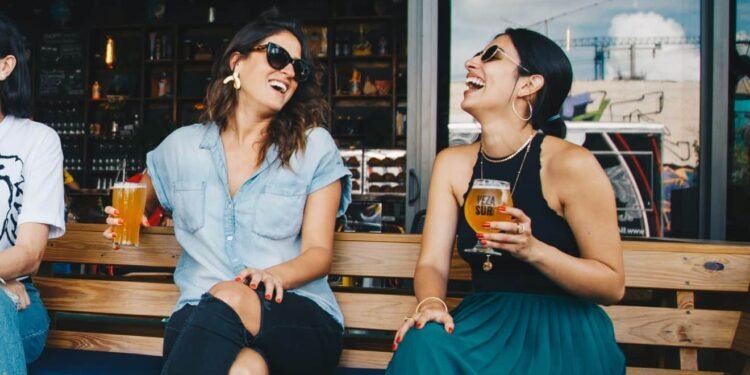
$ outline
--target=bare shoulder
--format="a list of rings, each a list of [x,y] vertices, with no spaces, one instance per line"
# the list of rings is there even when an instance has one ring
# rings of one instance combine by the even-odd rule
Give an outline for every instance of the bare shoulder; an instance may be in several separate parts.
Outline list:
[[[449,147],[439,152],[435,160],[435,169],[445,169],[460,168],[464,169],[468,165],[472,165],[476,158],[479,148],[479,143],[472,143],[474,144],[461,145]]]
[[[545,138],[543,145],[543,158],[546,159],[546,165],[550,174],[556,178],[568,178],[577,179],[582,177],[595,175],[600,173],[602,169],[600,165],[592,153],[587,149],[559,138],[550,136]]]
[[[549,178],[550,185],[563,206],[584,196],[580,192],[588,192],[591,198],[593,193],[602,194],[608,199],[613,195],[611,184],[600,164],[593,154],[585,148],[555,137],[546,137],[543,146],[543,169]]]
[[[467,188],[473,172],[473,168],[479,149],[479,143],[455,146],[444,149],[438,154],[434,163],[433,168],[430,185],[430,189],[436,189],[451,193],[457,202],[461,203],[463,194]]]

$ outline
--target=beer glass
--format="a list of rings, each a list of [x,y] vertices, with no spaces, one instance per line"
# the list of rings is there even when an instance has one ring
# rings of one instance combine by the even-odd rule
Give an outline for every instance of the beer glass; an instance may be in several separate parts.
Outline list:
[[[146,194],[146,185],[142,183],[120,182],[113,185],[112,190],[112,206],[119,211],[119,217],[123,220],[122,224],[114,227],[115,233],[114,244],[122,246],[139,246],[139,241],[140,227],[145,208]]]
[[[511,215],[502,212],[497,209],[500,205],[508,207],[512,207],[513,203],[511,195],[510,185],[507,181],[487,179],[475,179],[464,204],[464,215],[470,227],[477,233],[499,233],[498,229],[482,227],[482,223],[496,221],[512,221]],[[500,255],[503,254],[489,247],[485,246],[478,240],[474,247],[469,249],[465,249],[466,252]]]

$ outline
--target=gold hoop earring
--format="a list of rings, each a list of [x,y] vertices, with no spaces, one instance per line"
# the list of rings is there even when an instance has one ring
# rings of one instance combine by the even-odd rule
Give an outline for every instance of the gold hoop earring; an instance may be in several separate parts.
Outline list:
[[[533,114],[533,108],[531,104],[528,100],[524,99],[526,102],[529,108],[529,113],[527,118],[523,118],[518,112],[515,107],[515,101],[511,101],[511,106],[514,113],[517,117],[523,121],[528,121],[532,118]]]
[[[223,83],[224,84],[226,84],[230,82],[233,82],[233,87],[237,90],[239,90],[241,86],[241,82],[239,76],[239,72],[238,74],[236,67],[235,70],[233,70],[232,74],[224,78]]]

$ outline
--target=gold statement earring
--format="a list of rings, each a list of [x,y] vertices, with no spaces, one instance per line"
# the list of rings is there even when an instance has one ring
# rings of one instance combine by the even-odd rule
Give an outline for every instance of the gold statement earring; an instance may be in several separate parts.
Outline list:
[[[527,118],[522,117],[518,112],[515,107],[515,101],[512,101],[511,104],[512,109],[516,116],[523,121],[528,121],[532,118],[533,112],[533,108],[531,104],[528,100],[524,99],[526,102],[529,108],[529,113]]]
[[[223,85],[233,81],[233,85],[236,90],[239,90],[241,86],[241,82],[240,79],[238,71],[237,73],[239,63],[233,71],[231,75],[227,76],[223,81]]]

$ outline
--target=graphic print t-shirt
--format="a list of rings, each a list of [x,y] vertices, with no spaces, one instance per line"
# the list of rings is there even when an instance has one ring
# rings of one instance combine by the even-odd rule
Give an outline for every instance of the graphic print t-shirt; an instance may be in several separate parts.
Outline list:
[[[62,181],[63,173],[63,157],[60,141],[56,132],[47,126],[30,120],[6,116],[0,123],[0,252],[15,245],[19,226],[24,223],[40,223],[49,225],[49,238],[56,238],[64,235],[64,193]]]

